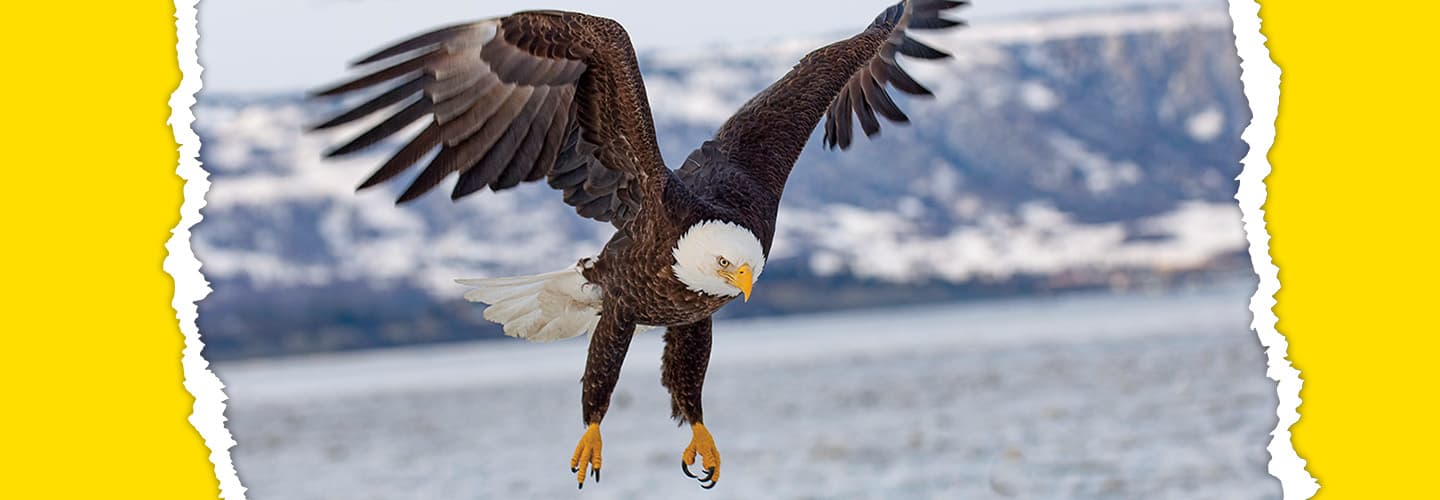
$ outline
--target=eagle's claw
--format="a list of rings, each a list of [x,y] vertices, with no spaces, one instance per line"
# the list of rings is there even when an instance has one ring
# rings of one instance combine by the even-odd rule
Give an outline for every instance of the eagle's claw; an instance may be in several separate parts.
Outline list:
[[[597,484],[600,479],[600,471],[602,463],[601,453],[602,445],[598,424],[591,423],[577,446],[571,462],[571,472],[577,474],[577,488],[582,490],[587,474],[593,475]]]
[[[701,483],[702,488],[709,489],[714,487],[719,478],[720,458],[712,437],[703,424],[696,423],[692,425],[693,436],[690,444],[682,453],[682,472],[688,477],[695,479]],[[689,466],[695,463],[697,454],[700,458],[705,475],[701,477],[697,476],[690,471]]]
[[[689,465],[682,460],[682,471],[686,476],[697,480],[702,483],[702,488],[709,489],[713,488],[717,484],[713,480],[716,469],[715,467],[709,467],[702,470],[707,474],[703,477],[700,477],[693,474],[689,469]]]

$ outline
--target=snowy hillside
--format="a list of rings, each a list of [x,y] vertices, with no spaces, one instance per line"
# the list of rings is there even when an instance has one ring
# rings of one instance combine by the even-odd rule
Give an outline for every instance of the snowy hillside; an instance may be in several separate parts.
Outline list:
[[[848,153],[823,151],[814,136],[787,188],[773,257],[753,302],[726,313],[758,314],[962,297],[999,290],[1012,292],[1124,283],[1201,270],[1242,269],[1245,243],[1232,196],[1245,147],[1238,135],[1248,120],[1227,16],[1219,9],[1135,11],[1067,16],[966,29],[926,40],[957,55],[944,63],[903,61],[917,78],[936,91],[936,100],[901,100],[913,125],[887,127],[877,141],[862,141]],[[401,185],[356,194],[352,189],[386,153],[323,163],[320,154],[340,137],[301,134],[333,108],[304,101],[299,91],[291,95],[202,95],[196,125],[203,141],[202,160],[215,181],[193,242],[216,292],[202,304],[201,326],[215,356],[226,357],[471,337],[488,329],[475,310],[459,302],[453,278],[556,270],[597,251],[611,229],[579,218],[544,185],[526,186],[501,195],[481,194],[453,204],[441,193],[398,208],[391,203]],[[785,72],[803,54],[842,33],[763,46],[641,54],[663,153],[676,164],[747,98]]]

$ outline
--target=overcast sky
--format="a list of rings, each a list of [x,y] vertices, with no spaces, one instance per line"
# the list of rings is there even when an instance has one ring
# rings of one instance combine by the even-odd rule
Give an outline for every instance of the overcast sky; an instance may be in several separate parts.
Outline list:
[[[215,91],[269,91],[308,88],[343,77],[346,62],[386,43],[439,25],[506,14],[519,10],[549,8],[582,11],[615,19],[623,23],[638,49],[669,47],[699,47],[719,44],[771,40],[798,35],[812,35],[861,29],[892,0],[679,0],[657,1],[625,0],[201,0],[199,9],[200,53],[205,89]],[[974,0],[977,5],[958,12],[973,24],[1030,14],[1142,4],[1211,4],[1222,7],[1225,0]]]

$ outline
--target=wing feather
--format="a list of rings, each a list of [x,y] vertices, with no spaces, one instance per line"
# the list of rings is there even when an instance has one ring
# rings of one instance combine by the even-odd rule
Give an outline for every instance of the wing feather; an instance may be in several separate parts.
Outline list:
[[[390,136],[415,122],[429,112],[430,103],[422,99],[415,99],[403,109],[383,121],[379,124],[343,145],[333,150],[326,155],[329,157],[340,156],[364,149]]]
[[[915,39],[908,36],[904,36],[897,47],[898,53],[911,57],[923,59],[941,59],[950,57],[950,54],[931,47]]]
[[[437,123],[443,124],[451,121],[473,108],[480,99],[501,86],[500,80],[494,74],[484,74],[473,86],[460,90],[457,94],[446,96],[430,96],[431,101],[436,101],[434,113],[434,118]]]
[[[503,107],[512,101],[512,95],[525,88],[506,84],[501,84],[492,88],[492,90],[476,100],[467,111],[449,122],[440,122],[445,133],[447,146],[457,146],[463,142],[467,142],[490,122],[491,118],[501,114]]]
[[[467,71],[448,75],[442,79],[438,79],[425,87],[425,94],[433,102],[439,104],[451,99],[463,93],[468,89],[481,88],[489,89],[500,81],[492,74],[481,71]],[[492,79],[483,86],[479,85],[482,79]]]
[[[357,120],[390,106],[410,97],[430,83],[433,78],[428,75],[420,74],[410,80],[359,105],[354,108],[311,128],[318,130],[330,128]]]
[[[430,48],[453,39],[460,33],[475,28],[472,24],[466,23],[445,27],[410,38],[386,47],[356,61],[353,65],[365,65],[405,53],[425,48]]]
[[[534,91],[517,111],[513,119],[497,127],[501,134],[492,145],[486,147],[487,151],[479,163],[463,171],[452,194],[452,199],[458,199],[498,180],[508,167],[530,132],[531,125],[538,114],[538,110],[547,100],[550,87],[537,87]],[[495,189],[500,189],[498,182]],[[499,123],[492,120],[491,124]]]
[[[396,201],[402,203],[423,195],[455,172],[460,178],[450,196],[456,200],[488,186],[497,191],[549,177],[551,185],[566,192],[563,198],[585,216],[622,225],[635,203],[659,203],[661,187],[667,174],[654,137],[654,127],[634,51],[623,28],[612,20],[570,12],[535,11],[445,27],[394,43],[356,61],[362,75],[316,92],[320,96],[336,96],[379,87],[377,95],[315,126],[324,130],[399,107],[377,125],[330,152],[329,157],[351,154],[382,141],[415,122],[428,117],[429,124],[403,146],[360,185],[361,189],[387,182],[434,154]]]
[[[544,178],[558,161],[558,157],[564,141],[570,113],[569,109],[557,106],[552,112],[553,116],[548,125],[545,134],[544,144],[537,159],[524,179],[525,182],[533,182]],[[568,88],[560,88],[560,95],[554,97],[557,102],[568,102],[572,97],[573,91]]]
[[[853,131],[852,124],[852,102],[849,97],[850,88],[844,87],[835,99],[834,105],[832,106],[833,114],[832,116],[837,119],[837,139],[842,148],[847,148],[851,144]]]
[[[909,123],[909,118],[894,102],[882,85],[878,82],[873,74],[861,74],[856,76],[862,78],[861,87],[864,93],[866,102],[870,104],[874,110],[892,122],[901,123]]]
[[[344,83],[316,92],[315,96],[332,96],[346,93],[383,83],[403,76],[422,71],[426,66],[434,62],[435,57],[431,54],[425,54],[418,57],[400,62],[393,65],[373,72]]]
[[[961,1],[929,0],[904,0],[884,10],[862,33],[814,50],[802,58],[788,73],[751,99],[720,127],[713,139],[690,157],[707,161],[687,162],[676,174],[686,185],[719,181],[737,170],[767,182],[763,194],[780,196],[784,183],[814,129],[823,120],[822,143],[825,147],[847,149],[854,141],[856,121],[867,137],[882,131],[881,117],[890,122],[906,123],[910,120],[888,92],[887,86],[907,94],[923,96],[932,94],[897,63],[899,55],[923,59],[940,59],[949,55],[910,36],[910,30],[945,27],[954,22],[937,21],[945,11],[968,4]]]
[[[965,24],[940,16],[947,10],[967,5],[967,1],[933,0],[907,0],[893,6],[877,17],[870,29],[889,29],[885,39],[868,63],[851,76],[827,111],[824,144],[831,148],[848,149],[851,143],[849,129],[853,126],[847,115],[854,113],[867,137],[879,132],[879,123],[874,116],[875,112],[893,122],[906,123],[909,119],[884,89],[887,84],[904,93],[917,96],[933,96],[932,92],[917,81],[898,64],[897,54],[928,60],[949,58],[950,54],[925,44],[909,36],[909,30],[944,29]]]
[[[554,104],[560,96],[558,91],[552,90],[546,94],[543,102],[533,114],[524,139],[515,150],[507,165],[500,176],[492,185],[492,189],[497,191],[512,188],[525,181],[531,174],[543,151],[551,123],[556,113],[544,111],[555,107]]]
[[[879,132],[880,126],[866,98],[861,80],[870,78],[861,71],[852,77],[852,82],[845,87],[851,101],[851,106],[859,121],[862,129],[868,138]]]
[[[360,185],[357,189],[364,189],[376,185],[392,178],[413,165],[440,145],[440,130],[437,124],[431,123],[414,138],[402,148]]]
[[[919,83],[901,67],[896,64],[888,64],[885,69],[885,75],[888,83],[897,89],[908,94],[920,96],[930,96],[934,94],[931,91]]]

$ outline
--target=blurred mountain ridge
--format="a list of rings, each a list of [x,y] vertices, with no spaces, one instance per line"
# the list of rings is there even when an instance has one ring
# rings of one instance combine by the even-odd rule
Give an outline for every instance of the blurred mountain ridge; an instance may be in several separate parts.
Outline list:
[[[750,303],[721,311],[727,315],[758,315],[1100,287],[1163,286],[1209,276],[1247,272],[1246,245],[1233,195],[1245,145],[1238,137],[1249,120],[1228,16],[1220,9],[1164,8],[1049,16],[920,37],[957,56],[937,63],[905,59],[901,64],[936,93],[935,99],[896,99],[913,121],[908,127],[888,124],[875,140],[860,140],[849,152],[823,151],[816,132],[788,183],[773,255]],[[310,102],[299,92],[255,95],[202,93],[196,110],[204,164],[214,183],[192,242],[215,291],[201,305],[200,324],[211,360],[494,336],[499,329],[480,318],[480,308],[463,302],[452,278],[536,273],[560,269],[598,251],[612,228],[579,218],[543,183],[451,202],[445,188],[399,208],[392,202],[405,183],[354,193],[354,187],[393,150],[394,143],[342,161],[322,161],[322,154],[341,137],[302,132],[337,109],[337,103]],[[830,40],[818,36],[765,45],[640,53],[663,154],[673,168],[749,97],[784,73],[806,52]]]

